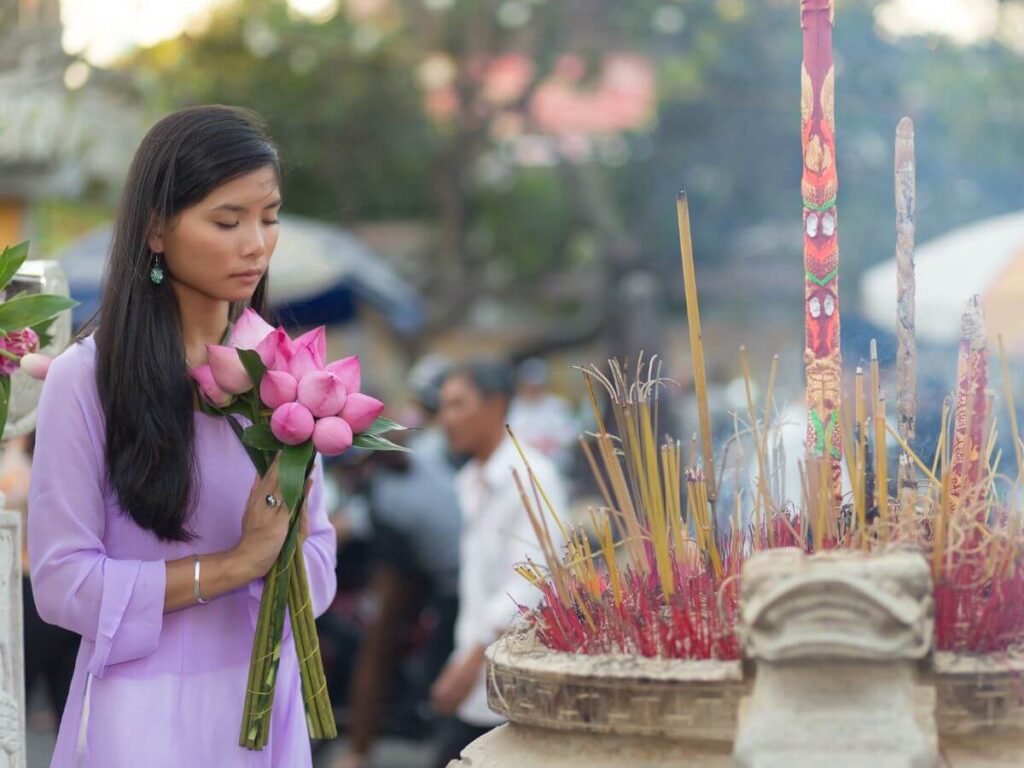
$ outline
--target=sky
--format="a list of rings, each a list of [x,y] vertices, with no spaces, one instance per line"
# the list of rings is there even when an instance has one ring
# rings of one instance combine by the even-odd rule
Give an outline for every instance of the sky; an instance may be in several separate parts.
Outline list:
[[[135,45],[147,46],[177,35],[185,29],[201,29],[210,9],[222,0],[67,0],[61,0],[65,26],[64,47],[71,53],[83,53],[89,61],[101,65],[108,63]],[[942,33],[966,43],[992,35],[997,17],[997,0],[892,0],[879,11],[879,23],[896,34]],[[288,0],[298,12],[314,16],[328,12],[339,0]]]

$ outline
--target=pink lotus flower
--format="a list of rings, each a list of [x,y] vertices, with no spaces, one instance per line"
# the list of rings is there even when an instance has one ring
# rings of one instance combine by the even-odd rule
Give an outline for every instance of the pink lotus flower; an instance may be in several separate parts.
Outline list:
[[[307,347],[311,352],[316,363],[316,368],[323,368],[326,357],[326,336],[325,327],[321,325],[313,330],[306,333],[294,340],[294,344],[297,349],[301,347]]]
[[[286,368],[281,366],[282,358],[278,357],[274,367],[279,370],[287,370],[299,383],[308,375],[322,369],[315,357],[315,352],[308,346],[304,345],[293,348],[291,355],[286,364]]]
[[[20,364],[21,369],[32,378],[41,380],[45,379],[53,359],[48,356],[37,353],[29,353],[22,357]]]
[[[189,370],[189,376],[198,383],[203,398],[210,404],[219,408],[227,407],[233,400],[233,396],[220,388],[213,375],[210,365],[206,364]]]
[[[286,371],[267,370],[264,376],[259,391],[261,402],[271,409],[276,409],[285,404],[296,401],[298,385],[294,377]]]
[[[243,350],[255,350],[263,339],[275,330],[257,312],[250,308],[246,308],[234,325],[229,336],[229,345]]]
[[[274,329],[258,343],[255,349],[259,355],[264,365],[268,369],[275,368],[278,362],[278,356],[282,357],[282,366],[286,368],[287,362],[291,357],[291,340],[282,327]]]
[[[334,374],[339,378],[348,394],[359,392],[361,387],[361,363],[358,356],[349,356],[326,366],[326,370]]]
[[[20,358],[28,354],[37,352],[39,348],[39,336],[31,329],[27,328],[22,330],[10,332],[0,338],[0,348]],[[19,368],[19,360],[13,360],[0,355],[0,375],[10,376]]]
[[[375,398],[358,392],[349,394],[346,403],[339,415],[351,426],[354,433],[360,433],[368,429],[382,412],[385,404]]]
[[[225,392],[235,395],[242,394],[252,389],[253,383],[241,360],[235,347],[207,344],[208,363],[215,380],[220,388]]]
[[[304,376],[299,383],[297,395],[299,402],[307,407],[315,417],[322,418],[337,415],[346,404],[347,394],[344,385],[336,375],[326,370],[312,372]]]
[[[306,407],[298,403],[287,403],[274,410],[271,419],[271,429],[275,437],[286,445],[300,445],[311,437],[314,427],[314,418]]]
[[[352,445],[354,439],[352,427],[342,418],[332,416],[320,419],[315,424],[312,435],[313,444],[316,450],[327,456],[334,456],[342,453]]]
[[[298,382],[309,373],[323,369],[323,360],[326,350],[325,330],[322,326],[293,341],[282,328],[275,329],[260,341],[256,349],[267,369],[289,372]]]

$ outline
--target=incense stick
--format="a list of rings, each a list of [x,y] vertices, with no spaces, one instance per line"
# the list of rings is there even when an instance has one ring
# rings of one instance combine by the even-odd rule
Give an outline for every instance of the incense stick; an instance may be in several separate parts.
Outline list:
[[[903,117],[896,130],[895,155],[896,248],[897,282],[898,374],[898,398],[899,432],[905,443],[911,444],[915,436],[915,425],[917,405],[916,378],[916,338],[915,305],[916,283],[914,258],[916,199],[916,166],[913,123],[909,117]],[[912,463],[908,460],[901,462],[898,477],[898,496],[901,508],[905,506],[916,489]]]
[[[680,192],[677,201],[677,213],[685,293],[695,390],[698,406],[698,412],[706,477],[708,500],[713,506],[716,499],[716,494],[711,421],[708,403],[703,341],[696,285],[688,201],[685,192]]]

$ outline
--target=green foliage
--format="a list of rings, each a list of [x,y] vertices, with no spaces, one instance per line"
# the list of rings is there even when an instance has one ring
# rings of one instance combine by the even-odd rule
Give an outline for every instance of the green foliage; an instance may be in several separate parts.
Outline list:
[[[46,295],[22,295],[0,304],[0,327],[5,331],[12,331],[36,326],[43,322],[50,321],[62,312],[74,307],[78,303],[66,297]]]
[[[0,253],[0,290],[5,289],[11,280],[27,258],[29,245],[29,241],[24,241],[14,246],[5,247],[2,253]]]
[[[266,369],[258,353],[253,350],[249,350],[237,349],[237,353],[253,384],[255,392],[259,391]]]
[[[266,423],[258,423],[246,428],[243,435],[243,442],[245,446],[265,451],[276,451],[281,450],[284,446],[273,434],[270,424]]]
[[[297,446],[285,446],[280,453],[280,462],[278,468],[279,483],[285,504],[289,510],[297,511],[304,491],[305,481],[314,457],[315,452],[311,441],[307,441]]]

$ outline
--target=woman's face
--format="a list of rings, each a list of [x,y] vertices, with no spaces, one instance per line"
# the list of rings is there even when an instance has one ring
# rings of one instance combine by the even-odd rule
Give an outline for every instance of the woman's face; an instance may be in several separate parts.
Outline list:
[[[201,201],[179,213],[162,232],[153,232],[149,239],[150,250],[161,254],[166,273],[180,298],[183,293],[218,301],[233,302],[248,302],[268,268],[278,237],[277,217],[281,202],[278,177],[273,167],[268,166],[230,181],[216,188]]]

